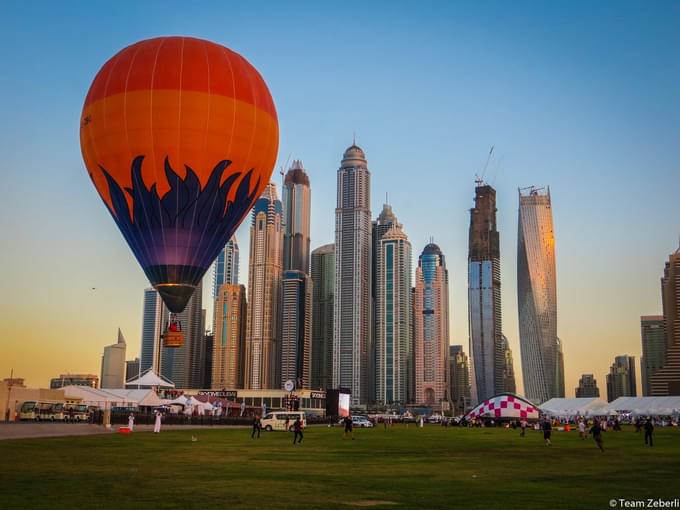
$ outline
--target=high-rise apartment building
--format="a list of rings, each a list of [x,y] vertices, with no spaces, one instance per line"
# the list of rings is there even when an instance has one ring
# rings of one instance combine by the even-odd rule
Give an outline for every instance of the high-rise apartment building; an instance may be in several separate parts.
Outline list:
[[[575,390],[575,394],[576,398],[587,398],[600,397],[600,392],[598,387],[597,382],[593,374],[582,374],[582,375],[579,381],[579,386]]]
[[[633,356],[624,355],[620,356],[616,356],[613,364],[611,365],[609,374],[606,375],[607,391],[607,397],[609,403],[620,397],[637,396],[636,386],[635,363],[635,359]]]
[[[213,285],[212,298],[217,299],[220,287],[224,284],[238,285],[239,261],[239,249],[236,237],[234,234],[219,254],[214,264]]]
[[[126,361],[125,376],[126,381],[136,378],[141,374],[140,365],[140,358],[137,357],[133,360]]]
[[[564,375],[561,343],[557,336],[557,309],[555,247],[550,191],[532,187],[519,190],[519,204],[517,278],[520,342],[525,395],[533,402],[542,403],[554,397],[564,397]]]
[[[516,393],[516,385],[514,371],[514,365],[512,351],[510,348],[509,343],[505,335],[502,335],[501,340],[500,348],[503,354],[503,392]]]
[[[495,395],[509,390],[505,387],[506,352],[503,347],[501,300],[501,278],[499,233],[496,227],[496,190],[478,179],[475,189],[475,205],[470,211],[468,270],[468,305],[470,348],[472,380],[472,403],[479,403]]]
[[[311,276],[313,285],[312,304],[312,350],[311,388],[330,388],[332,384],[333,354],[333,338],[335,282],[335,244],[328,244],[315,249],[311,255]]]
[[[351,391],[351,404],[356,405],[366,405],[370,397],[369,355],[372,350],[371,325],[371,224],[370,197],[370,176],[365,155],[362,149],[353,144],[345,152],[337,173],[337,197],[335,233],[336,271],[333,353],[333,386],[347,388]]]
[[[663,315],[656,315],[652,316],[640,316],[641,327],[642,356],[640,362],[641,366],[642,388],[642,396],[651,396],[651,378],[659,369],[663,368],[666,348],[666,335],[664,319]]]
[[[413,309],[411,291],[411,245],[400,224],[395,221],[389,229],[379,237],[375,254],[376,265],[375,310],[375,384],[376,392],[375,399],[378,404],[407,404],[410,383],[409,378],[412,372],[410,366],[413,360],[412,344],[413,320]]]
[[[282,191],[283,201],[283,223],[284,227],[283,248],[283,271],[293,270],[300,271],[308,275],[310,268],[310,225],[311,197],[310,182],[307,174],[304,169],[301,161],[295,160],[286,174]]]
[[[463,350],[463,345],[449,345],[449,370],[450,390],[449,394],[452,402],[454,414],[457,415],[465,414],[471,405],[470,398],[470,369],[468,356]]]
[[[220,287],[215,303],[214,316],[215,327],[213,333],[212,367],[211,388],[243,388],[245,337],[246,316],[247,312],[246,301],[246,288],[242,285],[227,284]]]
[[[244,388],[249,389],[270,389],[279,387],[280,309],[280,294],[282,262],[283,227],[282,223],[283,209],[282,204],[277,195],[275,184],[270,183],[256,202],[253,208],[250,232],[250,245],[247,318],[244,369]]]
[[[281,314],[282,318],[281,339],[280,387],[283,388],[288,380],[295,381],[295,388],[310,388],[311,378],[311,364],[312,282],[310,277],[302,271],[290,270],[283,272],[281,287]]]
[[[416,270],[415,287],[413,303],[414,311],[415,403],[433,407],[446,408],[448,403],[449,379],[448,375],[449,365],[449,306],[448,273],[441,249],[435,243],[430,243],[422,250]]]
[[[671,254],[665,265],[663,277],[661,281],[664,322],[666,334],[666,343],[664,356],[663,367],[656,370],[654,374],[650,376],[650,396],[675,396],[680,395],[680,248],[675,253]]]
[[[392,226],[398,224],[397,218],[392,209],[391,205],[385,203],[377,219],[372,222],[371,227],[371,337],[372,348],[369,351],[368,366],[369,378],[368,376],[369,394],[369,400],[374,401],[377,397],[377,375],[378,371],[377,360],[377,337],[378,339],[376,302],[377,300],[377,268],[379,244],[381,238]],[[412,396],[412,388],[410,388],[411,396]]]
[[[104,348],[101,365],[101,369],[100,388],[111,388],[116,389],[125,388],[126,348],[126,343],[122,333],[118,328],[117,342]]]

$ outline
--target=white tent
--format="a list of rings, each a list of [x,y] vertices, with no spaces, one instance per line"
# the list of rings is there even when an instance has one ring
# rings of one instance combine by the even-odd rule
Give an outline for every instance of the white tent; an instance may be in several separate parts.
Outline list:
[[[80,400],[85,404],[104,408],[115,407],[140,406],[156,406],[161,404],[161,401],[157,394],[151,389],[128,390],[122,389],[97,389],[86,386],[77,386],[71,385],[63,388],[66,399],[76,399]]]
[[[669,396],[667,397],[620,397],[607,405],[606,408],[608,412],[621,413],[630,413],[637,416],[664,416],[680,414],[680,396]]]
[[[606,403],[603,399],[596,398],[555,398],[551,399],[540,406],[541,411],[548,415],[558,417],[581,416],[596,416],[601,410],[601,415],[607,414]]]
[[[137,377],[126,381],[126,387],[155,387],[174,388],[175,386],[173,382],[164,377],[157,375],[151,367]]]

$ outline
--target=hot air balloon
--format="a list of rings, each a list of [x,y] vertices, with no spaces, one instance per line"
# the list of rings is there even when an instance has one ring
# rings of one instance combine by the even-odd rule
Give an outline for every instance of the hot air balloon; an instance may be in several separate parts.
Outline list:
[[[92,182],[152,285],[159,293],[171,313],[165,341],[166,346],[179,346],[182,342],[181,326],[174,315],[182,311],[208,268],[242,221],[270,180],[278,148],[278,126],[276,110],[267,86],[257,70],[240,55],[216,43],[189,37],[162,37],[141,41],[123,49],[104,64],[94,79],[85,100],[81,118],[80,139],[83,158]]]

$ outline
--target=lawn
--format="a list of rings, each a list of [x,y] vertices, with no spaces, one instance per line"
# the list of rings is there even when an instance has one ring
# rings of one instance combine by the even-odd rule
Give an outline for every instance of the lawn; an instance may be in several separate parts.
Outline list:
[[[259,440],[251,440],[249,429],[229,429],[141,432],[127,436],[115,434],[61,438],[0,441],[0,509],[39,508],[138,509],[258,508],[277,509],[300,508],[544,508],[609,508],[610,499],[680,498],[680,430],[657,428],[654,448],[645,448],[642,436],[631,429],[605,433],[605,453],[598,451],[592,439],[581,441],[576,432],[554,432],[553,447],[544,447],[541,433],[530,431],[524,439],[515,430],[445,428],[433,425],[422,429],[412,426],[355,430],[356,440],[343,440],[341,428],[308,427],[302,445],[292,446],[292,433],[263,433]]]

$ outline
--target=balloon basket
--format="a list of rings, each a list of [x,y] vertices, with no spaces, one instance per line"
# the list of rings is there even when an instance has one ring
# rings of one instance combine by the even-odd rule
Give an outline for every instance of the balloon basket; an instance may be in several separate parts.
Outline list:
[[[179,348],[183,346],[184,340],[182,332],[176,331],[169,331],[164,334],[163,339],[163,346],[167,348]]]

